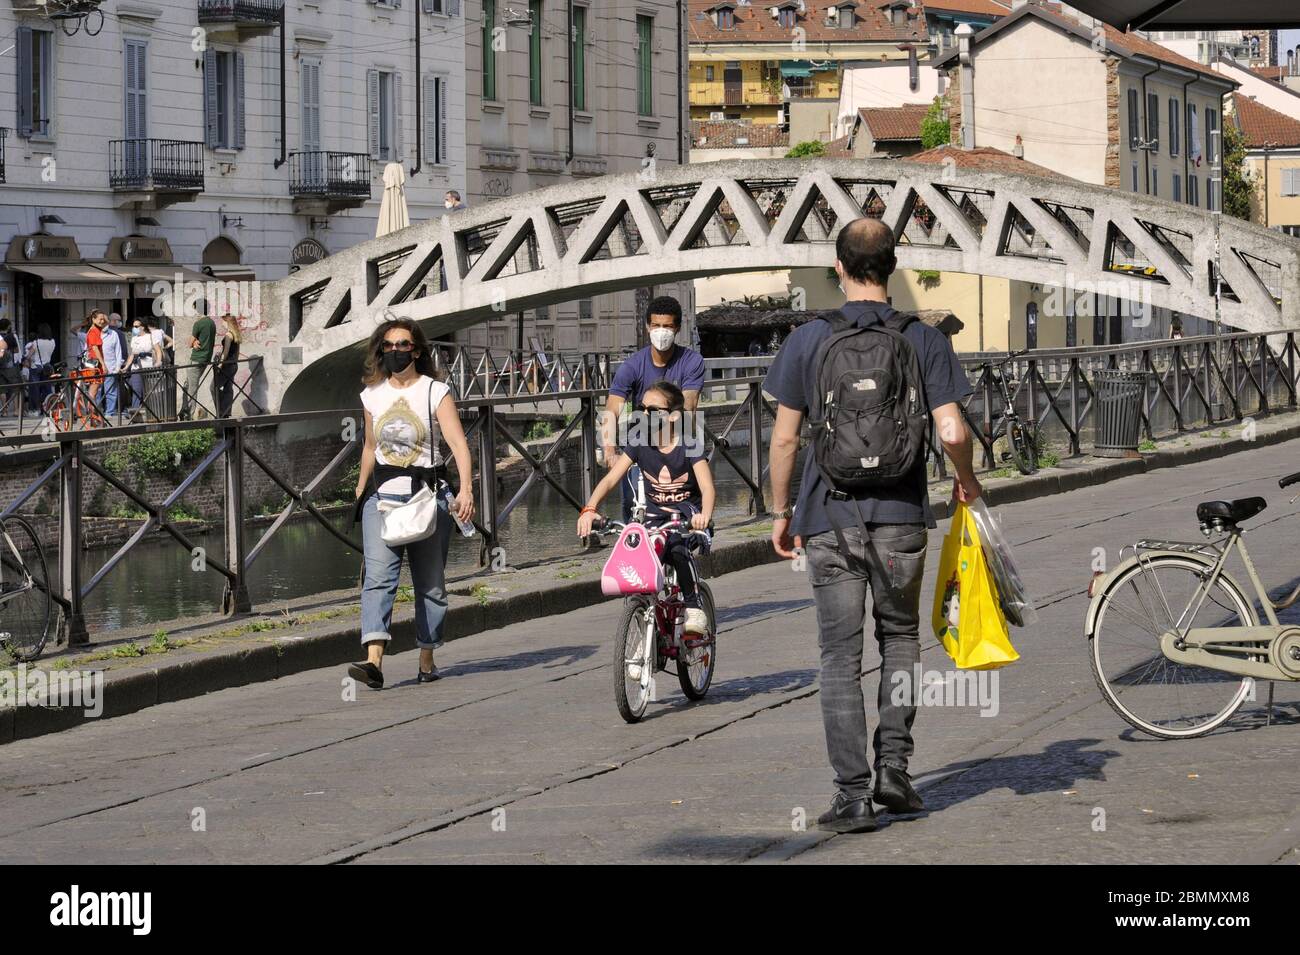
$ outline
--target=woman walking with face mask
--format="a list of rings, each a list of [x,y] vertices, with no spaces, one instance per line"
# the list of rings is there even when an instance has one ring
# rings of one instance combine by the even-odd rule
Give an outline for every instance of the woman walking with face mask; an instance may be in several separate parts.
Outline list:
[[[374,689],[383,687],[382,662],[390,630],[403,553],[409,564],[414,593],[417,643],[420,649],[417,683],[439,679],[432,652],[442,645],[442,629],[447,606],[445,569],[452,523],[447,501],[436,491],[446,472],[439,443],[446,441],[454,456],[460,489],[452,505],[455,517],[466,522],[473,518],[472,467],[467,442],[449,386],[439,379],[426,338],[416,323],[400,318],[380,325],[370,337],[364,371],[365,438],[356,493],[358,513],[362,522],[365,568],[361,600],[362,640],[368,659],[350,666],[348,675]],[[392,507],[408,502],[426,484],[439,497],[433,533],[414,542],[393,546],[384,541],[381,501]]]

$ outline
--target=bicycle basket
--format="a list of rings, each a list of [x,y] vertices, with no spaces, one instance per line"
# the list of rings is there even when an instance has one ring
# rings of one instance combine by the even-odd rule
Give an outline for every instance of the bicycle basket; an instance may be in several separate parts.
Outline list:
[[[602,593],[607,596],[618,596],[636,594],[656,594],[664,587],[663,569],[651,543],[649,534],[644,526],[638,523],[631,523],[624,528],[602,570],[601,581]]]

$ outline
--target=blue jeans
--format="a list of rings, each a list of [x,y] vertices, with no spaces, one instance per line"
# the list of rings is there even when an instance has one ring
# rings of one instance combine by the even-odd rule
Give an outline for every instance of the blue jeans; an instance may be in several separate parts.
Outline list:
[[[119,377],[106,375],[103,381],[103,412],[105,416],[112,416],[118,413]]]
[[[362,643],[390,640],[391,621],[404,550],[409,564],[414,592],[417,645],[422,649],[436,649],[443,644],[442,631],[448,603],[444,575],[452,524],[445,499],[439,499],[436,533],[423,540],[392,548],[382,540],[378,502],[380,498],[401,502],[409,499],[410,495],[372,495],[363,504],[362,522],[365,571],[361,597]]]

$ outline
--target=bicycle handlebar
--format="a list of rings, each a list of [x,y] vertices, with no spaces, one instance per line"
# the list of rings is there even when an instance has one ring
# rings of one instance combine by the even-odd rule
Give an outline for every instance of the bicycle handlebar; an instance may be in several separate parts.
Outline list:
[[[709,538],[715,527],[711,521],[706,530],[692,529],[689,524],[679,519],[655,526],[647,526],[647,530],[652,533],[657,532],[666,532],[676,530],[686,530],[687,536],[698,535]],[[627,525],[623,522],[598,516],[593,523],[593,529],[598,530],[609,528],[613,528],[620,531],[624,529]]]
[[[1279,480],[1279,488],[1285,488],[1295,483],[1300,482],[1300,472],[1297,472],[1284,477]]]

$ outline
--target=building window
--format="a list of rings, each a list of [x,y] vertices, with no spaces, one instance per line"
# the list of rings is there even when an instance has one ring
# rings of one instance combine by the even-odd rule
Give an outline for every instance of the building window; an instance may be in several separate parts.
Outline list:
[[[573,102],[575,110],[586,110],[585,57],[587,8],[574,6],[573,13],[572,59],[573,65]]]
[[[541,0],[530,0],[529,6],[530,20],[529,53],[530,102],[534,105],[543,105],[542,65],[542,31],[543,9]]]
[[[1158,186],[1159,180],[1159,174],[1158,167],[1152,167],[1151,171],[1150,192],[1151,196],[1158,196],[1159,194]]]
[[[1215,141],[1217,137],[1216,132],[1218,124],[1218,113],[1207,106],[1205,113],[1205,155],[1207,163],[1213,165],[1216,161],[1218,147]]]
[[[1187,121],[1186,132],[1188,156],[1193,160],[1200,159],[1201,153],[1199,134],[1199,116],[1196,106],[1189,102],[1187,106]]]
[[[1294,168],[1281,170],[1282,175],[1281,182],[1281,190],[1280,194],[1283,196],[1295,196],[1300,195],[1300,168]]]
[[[371,157],[379,161],[396,161],[401,155],[400,105],[401,101],[401,74],[389,71],[369,70],[367,78],[367,97],[369,133],[369,150]]]
[[[1181,176],[1176,173],[1172,175],[1172,186],[1171,199],[1176,202],[1181,202],[1182,198],[1181,193]]]
[[[705,65],[705,82],[714,82],[715,78],[714,67],[711,65]]]
[[[1128,92],[1128,121],[1130,149],[1137,150],[1140,145],[1140,125],[1138,111],[1138,91],[1131,88]]]
[[[793,7],[783,7],[778,12],[778,22],[781,27],[789,30],[797,25],[797,9]]]
[[[52,135],[52,122],[54,106],[53,88],[54,36],[52,31],[22,26],[17,29],[17,119],[19,135],[26,137],[48,137]]]
[[[1189,175],[1187,182],[1187,201],[1189,205],[1195,206],[1199,206],[1199,180],[1197,176],[1193,175]]]
[[[1293,237],[1300,238],[1300,225],[1284,225],[1277,228],[1284,233]]]
[[[1179,155],[1180,144],[1179,140],[1181,107],[1177,98],[1170,98],[1169,102],[1170,148],[1170,155],[1175,156]]]
[[[209,148],[225,148],[242,149],[244,145],[244,58],[242,52],[220,51],[209,47],[204,54],[205,115],[206,143]]]
[[[735,25],[734,10],[728,7],[724,7],[716,10],[716,23],[719,29],[733,29]]]
[[[1140,191],[1139,184],[1139,168],[1137,163],[1132,163],[1132,189],[1135,193]]]
[[[124,78],[124,138],[130,140],[148,138],[148,117],[147,113],[148,83],[147,42],[137,39],[126,39],[124,46],[125,61]],[[136,151],[143,156],[143,150]]]
[[[448,163],[448,126],[447,117],[448,95],[448,77],[440,75],[430,75],[425,77],[425,117],[425,150],[430,162],[436,165],[444,165]]]
[[[653,97],[652,80],[653,76],[652,53],[652,44],[654,21],[650,16],[637,16],[638,47],[637,52],[637,79],[638,113],[643,116],[653,116]]]
[[[1157,93],[1149,93],[1147,99],[1147,142],[1143,145],[1150,150],[1155,150],[1158,146],[1160,98]]]
[[[593,300],[589,298],[579,300],[578,304],[579,320],[582,322],[591,322],[593,319]]]
[[[854,9],[850,6],[841,6],[839,10],[838,20],[840,29],[853,29],[855,26],[855,14]]]
[[[483,88],[483,100],[497,101],[496,74],[496,53],[493,46],[496,17],[496,0],[483,0],[483,18],[481,39],[483,60],[482,66]]]
[[[302,151],[307,152],[317,152],[322,150],[321,134],[320,78],[321,72],[321,59],[310,58],[301,60],[300,75],[300,113],[302,140]]]

